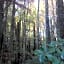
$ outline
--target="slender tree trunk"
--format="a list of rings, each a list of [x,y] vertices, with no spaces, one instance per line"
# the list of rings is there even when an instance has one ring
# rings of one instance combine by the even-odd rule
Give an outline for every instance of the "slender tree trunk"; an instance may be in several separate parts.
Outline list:
[[[20,60],[19,62],[20,58],[20,50],[21,52],[20,47],[20,35],[21,23],[21,18],[20,18],[18,23],[17,24],[17,35],[18,47],[18,52],[17,50],[18,54],[16,55],[18,55],[17,60],[18,58],[18,64],[19,64]],[[20,15],[20,17],[21,17],[21,16]]]
[[[22,35],[23,39],[23,43],[22,41],[23,45],[23,62],[24,62],[26,57],[25,53],[26,49],[26,17],[25,16],[26,10],[24,8],[24,16],[23,27],[23,37]],[[24,0],[24,4],[26,7],[26,0]]]
[[[54,4],[54,0],[51,0],[52,12],[51,10],[52,16],[52,18],[50,20],[50,31],[51,35],[50,33],[51,37],[51,41],[55,41],[56,40],[55,31],[56,26],[55,22],[56,24],[55,19],[55,15]],[[49,10],[49,12],[50,12],[50,11]]]
[[[38,0],[38,4],[37,15],[37,35],[36,39],[37,37],[36,42],[36,46],[38,50],[39,47],[39,43],[40,45],[39,38],[39,10],[40,0]]]
[[[4,63],[8,64],[8,59],[9,59],[8,53],[9,55],[8,40],[7,39],[9,39],[7,38],[8,35],[7,35],[7,30],[6,30],[7,28],[8,1],[5,2],[5,8],[4,8],[4,20],[3,20],[3,35],[4,35],[4,38],[3,38],[3,56],[2,56],[2,59],[4,57],[5,62]],[[5,55],[5,57],[4,56]],[[7,55],[7,56],[6,55]],[[6,58],[7,57],[7,58]]]
[[[16,48],[17,48],[16,44],[17,45],[16,39],[15,28],[16,30],[15,18],[15,1],[17,0],[13,0],[12,5],[13,5],[12,9],[13,7],[12,12],[12,16],[11,25],[11,29],[10,33],[11,31],[10,36],[10,49],[11,53],[10,53],[12,57],[11,56],[12,63],[15,59],[15,55],[14,54],[18,53],[17,52]],[[15,52],[16,50],[16,53]],[[13,59],[13,60],[12,61],[12,59]]]
[[[35,35],[36,37],[35,32],[35,22],[34,24],[33,30],[34,34],[34,46],[33,50],[37,49],[36,48],[36,44]]]
[[[50,31],[49,20],[48,9],[48,0],[45,0],[45,15],[46,27],[46,43],[50,43],[51,40],[50,35]]]
[[[53,9],[52,14],[54,15],[52,16],[54,23],[53,21],[54,24],[52,26],[52,31],[53,33],[52,32],[53,36],[53,39],[51,39],[55,41],[56,39],[55,32],[56,24],[55,19],[55,15],[54,11],[55,13],[54,8],[54,0],[52,0],[52,4],[51,2]],[[52,34],[51,36],[52,38]]]
[[[3,43],[6,44],[7,42],[7,40],[6,33],[7,35],[6,31],[7,25],[6,27],[7,23],[7,19],[8,9],[8,1],[6,1],[6,2],[5,6],[6,4],[4,11],[5,9],[4,13],[5,11],[4,15],[5,13],[4,20],[3,25],[4,23],[3,28],[3,29],[4,41]]]

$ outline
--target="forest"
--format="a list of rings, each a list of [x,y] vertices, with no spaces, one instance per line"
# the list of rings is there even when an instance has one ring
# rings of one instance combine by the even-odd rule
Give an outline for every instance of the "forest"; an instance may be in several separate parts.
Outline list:
[[[64,0],[0,0],[0,64],[64,64]]]

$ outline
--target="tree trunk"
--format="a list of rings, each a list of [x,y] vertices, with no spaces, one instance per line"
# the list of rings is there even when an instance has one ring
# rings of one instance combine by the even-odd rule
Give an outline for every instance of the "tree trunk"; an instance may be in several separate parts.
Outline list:
[[[50,35],[50,31],[49,20],[48,9],[48,0],[45,0],[45,15],[46,27],[46,43],[50,43],[51,41]]]
[[[3,43],[6,44],[7,42],[7,38],[6,33],[7,35],[6,31],[7,25],[7,20],[8,8],[8,1],[6,1],[5,6],[6,4],[4,11],[5,9],[4,14],[5,14],[4,17],[3,27],[3,31],[4,39]]]
[[[37,29],[36,40],[36,49],[39,49],[39,43],[40,45],[39,38],[39,10],[40,0],[36,0],[38,1],[37,5],[38,3],[37,14],[37,18],[36,25],[37,23],[36,27],[37,25]]]
[[[33,50],[37,49],[36,48],[36,46],[35,35],[36,37],[35,32],[35,22],[34,24],[33,30],[34,34],[34,46]]]
[[[16,27],[15,20],[15,0],[13,0],[12,5],[13,5],[12,14],[11,26],[11,30],[10,33],[11,31],[10,36],[10,49],[11,53],[10,53],[12,57],[11,56],[12,63],[15,59],[15,55],[14,54],[18,53],[17,52],[17,47],[16,36],[15,31]],[[17,53],[15,53],[15,52],[16,52]],[[12,59],[13,59],[13,60],[12,61]]]
[[[17,39],[18,45],[18,49],[17,53],[18,51],[17,56],[17,60],[18,58],[17,63],[19,64],[20,60],[19,62],[20,58],[20,50],[21,52],[20,47],[20,34],[21,22],[21,17],[19,21],[17,24]]]
[[[0,52],[2,48],[3,38],[3,24],[4,12],[3,7],[4,9],[4,1],[2,0],[0,0]]]
[[[56,3],[57,8],[56,6],[57,10],[56,8],[57,20],[57,26],[56,24],[57,28],[57,37],[60,38],[64,39],[64,11],[63,0],[57,0]]]

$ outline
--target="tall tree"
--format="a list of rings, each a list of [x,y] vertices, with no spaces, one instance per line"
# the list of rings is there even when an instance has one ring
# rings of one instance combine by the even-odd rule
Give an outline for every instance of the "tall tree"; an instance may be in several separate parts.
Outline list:
[[[7,34],[6,32],[7,24],[7,20],[8,8],[8,1],[5,2],[5,6],[4,11],[5,9],[4,14],[4,18],[3,25],[3,29],[4,41],[3,43],[6,44],[7,43],[7,39],[6,34]]]
[[[38,50],[39,46],[39,43],[40,45],[39,38],[39,10],[40,0],[38,0],[38,4],[37,13],[37,23],[36,21],[37,25],[37,35],[36,39],[37,37],[36,42],[36,46]]]
[[[22,44],[23,50],[23,62],[24,62],[26,57],[25,53],[26,49],[26,20],[25,13],[26,15],[26,10],[24,8],[24,14],[23,25],[23,30],[22,34],[24,34],[22,36],[23,40]],[[26,7],[26,0],[24,0],[24,4]]]
[[[13,62],[15,58],[14,51],[15,53],[15,50],[17,54],[17,52],[16,47],[17,49],[16,45],[17,45],[15,32],[16,27],[15,20],[15,1],[17,0],[13,0],[12,5],[13,5],[12,8],[12,16],[11,25],[11,29],[10,33],[11,31],[10,36],[10,50],[12,54],[11,56],[13,57],[10,59],[14,58],[12,61]]]
[[[49,20],[48,9],[48,0],[45,0],[45,14],[46,26],[46,43],[50,43],[51,39],[50,38],[50,31]]]
[[[4,1],[2,0],[0,0],[0,52],[2,48],[3,38],[3,24],[4,12],[4,8],[3,10],[4,6]]]
[[[57,28],[57,37],[60,38],[64,39],[64,9],[63,11],[64,7],[63,4],[63,0],[57,0],[56,3],[56,7],[57,5],[56,9],[57,19],[57,26],[56,24]]]

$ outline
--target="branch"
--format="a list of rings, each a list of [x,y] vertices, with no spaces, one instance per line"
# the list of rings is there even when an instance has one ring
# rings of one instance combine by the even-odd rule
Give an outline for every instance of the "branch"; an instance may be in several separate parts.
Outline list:
[[[20,7],[20,8],[24,8],[30,11],[30,9],[25,6],[26,5],[20,4],[17,2],[14,3]]]
[[[14,3],[21,8],[28,9],[26,10],[32,11],[24,5],[22,4],[20,4],[17,2]],[[8,8],[11,3],[12,2],[15,0],[2,0],[4,1],[8,1],[9,3]]]

